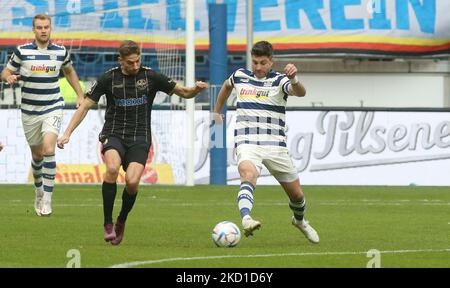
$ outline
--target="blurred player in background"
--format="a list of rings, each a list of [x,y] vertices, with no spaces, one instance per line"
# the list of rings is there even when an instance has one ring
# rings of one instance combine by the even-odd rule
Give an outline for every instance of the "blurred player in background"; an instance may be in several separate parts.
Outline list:
[[[63,116],[64,100],[61,95],[58,83],[58,77],[61,69],[78,96],[78,106],[83,97],[83,93],[79,84],[77,75],[72,65],[69,53],[65,47],[50,42],[51,30],[51,18],[45,14],[38,14],[33,19],[33,32],[36,38],[33,42],[18,46],[13,52],[12,56],[1,74],[1,79],[11,85],[20,80],[23,80],[21,105],[22,119],[24,133],[32,153],[32,161],[31,165],[34,179],[35,191],[35,211],[38,216],[49,216],[52,212],[51,203],[56,170],[55,153],[55,147]]]
[[[237,93],[237,114],[235,134],[235,142],[241,183],[238,195],[238,203],[245,235],[248,236],[261,227],[261,223],[250,216],[254,201],[253,195],[263,164],[281,185],[290,199],[289,206],[293,212],[292,223],[313,243],[319,243],[319,237],[317,233],[304,218],[304,213],[306,206],[305,196],[301,188],[297,171],[287,149],[285,131],[285,114],[288,96],[304,96],[307,92],[296,76],[298,71],[294,64],[287,64],[284,69],[284,74],[277,73],[271,69],[273,65],[273,47],[268,41],[260,41],[254,45],[251,52],[252,58],[252,71],[245,69],[240,69],[234,72],[222,85],[214,110],[215,120],[220,123],[222,119],[220,115],[222,108],[234,88]]]
[[[151,108],[157,91],[161,91],[170,95],[174,94],[187,99],[195,97],[198,93],[207,87],[206,83],[199,81],[192,87],[188,88],[176,83],[169,78],[149,68],[141,66],[141,52],[137,43],[128,40],[122,42],[119,49],[119,66],[108,71],[98,79],[71,120],[64,134],[58,141],[58,148],[64,148],[64,144],[68,143],[70,136],[86,115],[89,109],[97,103],[102,95],[106,95],[107,103],[104,126],[99,136],[99,140],[103,143],[103,153],[105,158],[106,170],[102,187],[104,219],[104,240],[114,245],[120,244],[124,235],[125,224],[127,217],[135,202],[141,177],[144,170],[151,142]],[[117,187],[116,183],[121,165],[126,172],[125,180],[126,184],[122,194],[122,207],[114,226],[112,216]]]
[[[2,143],[0,141],[0,151],[2,151],[3,147]]]

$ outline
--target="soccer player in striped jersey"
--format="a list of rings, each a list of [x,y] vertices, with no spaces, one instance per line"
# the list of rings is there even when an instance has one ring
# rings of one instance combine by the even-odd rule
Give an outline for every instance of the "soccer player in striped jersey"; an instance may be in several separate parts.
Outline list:
[[[78,81],[78,77],[72,65],[69,53],[65,47],[50,42],[51,30],[51,18],[45,14],[38,14],[33,19],[33,26],[32,30],[36,39],[30,43],[18,46],[14,51],[10,59],[1,74],[1,79],[11,85],[19,81],[23,81],[21,107],[22,122],[25,136],[30,147],[32,155],[32,161],[31,165],[34,179],[35,191],[35,211],[38,216],[49,216],[52,212],[51,203],[56,170],[55,153],[55,147],[63,116],[64,100],[60,92],[58,78],[61,69],[68,81],[78,95],[78,106],[83,97],[83,93]]]
[[[288,96],[303,96],[307,93],[304,87],[297,78],[297,67],[292,64],[286,64],[283,75],[272,70],[273,62],[273,47],[268,41],[259,41],[252,48],[252,71],[245,69],[238,69],[224,82],[219,93],[214,111],[216,123],[222,121],[220,115],[222,108],[234,88],[237,93],[237,103],[235,137],[235,144],[241,183],[238,195],[238,203],[245,235],[250,236],[253,232],[261,227],[261,223],[250,216],[253,207],[255,187],[263,165],[268,169],[271,174],[275,177],[289,197],[289,206],[293,213],[292,222],[312,243],[319,243],[319,235],[304,218],[304,213],[306,206],[305,196],[301,188],[297,171],[289,154],[286,143],[285,126],[285,113]]]
[[[123,239],[126,219],[135,202],[141,177],[143,173],[151,144],[151,109],[157,90],[170,95],[174,94],[187,99],[195,97],[198,93],[207,87],[206,83],[197,80],[194,87],[185,87],[175,82],[166,76],[146,67],[141,67],[141,52],[137,43],[127,40],[121,43],[119,50],[119,66],[108,71],[100,77],[91,89],[71,120],[64,134],[58,141],[58,147],[62,149],[69,142],[70,136],[86,115],[89,109],[97,103],[104,94],[107,100],[104,126],[98,138],[103,144],[102,152],[105,158],[106,170],[102,187],[104,222],[104,240],[114,245],[120,244]],[[126,184],[122,194],[122,207],[114,226],[112,215],[117,189],[116,183],[119,173],[120,165],[126,172],[125,178]]]

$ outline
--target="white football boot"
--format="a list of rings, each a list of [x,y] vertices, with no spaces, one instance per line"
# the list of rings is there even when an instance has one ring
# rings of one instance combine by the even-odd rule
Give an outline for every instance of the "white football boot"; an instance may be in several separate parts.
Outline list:
[[[44,195],[42,201],[42,206],[40,212],[41,216],[50,216],[52,213],[51,203],[52,193],[48,192],[44,192]]]
[[[299,221],[293,217],[292,218],[292,224],[300,230],[305,236],[309,241],[315,244],[319,243],[319,238],[318,234],[315,230],[310,224],[309,226],[309,222],[305,220]]]
[[[41,190],[35,189],[35,200],[34,204],[35,212],[37,216],[41,216],[41,211],[43,195],[44,192]]]
[[[261,228],[261,224],[260,222],[253,219],[248,215],[247,215],[243,217],[242,221],[242,225],[244,229],[244,235],[247,237],[251,235],[253,235],[253,231]]]

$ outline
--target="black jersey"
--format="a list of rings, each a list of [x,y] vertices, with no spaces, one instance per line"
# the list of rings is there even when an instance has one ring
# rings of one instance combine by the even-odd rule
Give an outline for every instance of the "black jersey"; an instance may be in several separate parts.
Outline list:
[[[87,94],[87,96],[97,103],[102,95],[106,95],[107,105],[105,116],[105,123],[99,138],[112,136],[135,141],[137,136],[146,136],[147,141],[151,144],[151,109],[157,90],[170,94],[173,90],[176,84],[173,80],[149,68],[141,67],[139,71],[136,75],[127,75],[123,74],[119,66],[108,71],[102,75]]]

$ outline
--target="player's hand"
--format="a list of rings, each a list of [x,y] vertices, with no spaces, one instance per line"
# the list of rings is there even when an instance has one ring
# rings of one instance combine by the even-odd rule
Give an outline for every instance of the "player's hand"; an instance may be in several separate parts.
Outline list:
[[[196,81],[195,86],[196,91],[198,91],[198,92],[202,90],[207,88],[208,86],[208,84],[202,81]]]
[[[80,107],[82,102],[83,102],[84,98],[84,96],[80,97],[77,97],[76,108],[79,108]]]
[[[68,143],[69,141],[69,137],[65,135],[61,136],[63,137],[58,138],[57,143],[58,148],[63,149],[64,149],[64,145]]]
[[[223,114],[218,114],[220,113],[213,112],[212,115],[212,124],[220,125],[223,124],[223,120],[224,116]]]
[[[293,64],[290,63],[285,66],[284,71],[285,75],[290,79],[293,79],[296,75],[298,71],[298,70],[294,64]]]
[[[2,151],[3,147],[2,143],[0,141],[0,151]]]
[[[17,75],[13,74],[14,75],[11,75],[7,77],[6,78],[6,82],[11,85],[15,83],[19,80],[20,76],[21,75]]]

